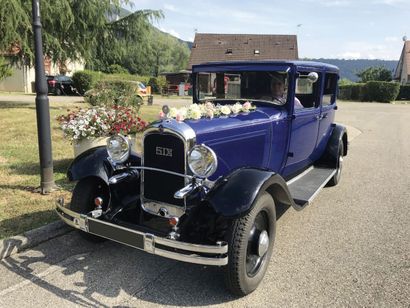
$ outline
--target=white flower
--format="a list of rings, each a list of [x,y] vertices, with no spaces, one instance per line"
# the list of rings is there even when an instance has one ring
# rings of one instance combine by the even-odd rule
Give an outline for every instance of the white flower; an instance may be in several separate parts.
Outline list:
[[[214,116],[214,111],[210,109],[207,109],[206,114],[206,116],[210,118],[211,120]]]
[[[174,118],[176,117],[178,113],[178,109],[174,107],[172,107],[171,109],[170,107],[169,116],[170,117]]]
[[[229,115],[231,112],[231,108],[230,110],[229,106],[225,105],[220,108],[221,113],[225,115]]]
[[[179,109],[178,114],[183,117],[185,118],[187,115],[187,108],[185,107],[183,107]]]
[[[242,109],[242,105],[239,102],[235,103],[235,104],[231,106],[231,109],[232,113],[236,113],[235,114],[240,112]]]
[[[200,119],[201,117],[201,111],[199,110],[192,110],[191,113],[192,118],[195,119]]]

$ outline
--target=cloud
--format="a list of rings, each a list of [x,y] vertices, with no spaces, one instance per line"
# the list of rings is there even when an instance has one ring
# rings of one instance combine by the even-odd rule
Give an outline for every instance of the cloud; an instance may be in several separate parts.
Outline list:
[[[360,52],[352,51],[348,51],[341,54],[339,54],[338,53],[337,58],[350,59],[359,59],[361,58],[361,54]]]
[[[176,31],[173,29],[168,29],[170,30],[160,27],[158,28],[163,32],[165,32],[171,34],[171,35],[180,39],[181,39],[181,35]]]
[[[301,0],[302,2],[309,3],[313,3],[318,4],[325,7],[347,7],[352,5],[352,2],[348,0]]]
[[[164,5],[164,9],[172,12],[177,12],[179,11],[174,5],[165,3]]]
[[[379,4],[381,4],[379,3],[387,5],[394,6],[402,4],[406,4],[407,0],[379,0],[375,2]]]
[[[386,38],[385,36],[384,41],[389,42],[397,42],[401,40],[399,37],[391,36],[387,37]]]

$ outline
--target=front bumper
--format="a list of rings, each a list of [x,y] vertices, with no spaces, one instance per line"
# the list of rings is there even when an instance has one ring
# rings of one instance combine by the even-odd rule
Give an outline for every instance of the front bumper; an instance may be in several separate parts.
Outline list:
[[[63,201],[57,202],[56,211],[60,218],[67,224],[77,229],[133,247],[147,252],[153,254],[180,261],[198,264],[206,265],[223,266],[228,264],[228,246],[226,242],[218,242],[217,245],[203,245],[187,243],[169,239],[142,232],[90,217],[86,215],[77,213],[68,209],[63,205]]]

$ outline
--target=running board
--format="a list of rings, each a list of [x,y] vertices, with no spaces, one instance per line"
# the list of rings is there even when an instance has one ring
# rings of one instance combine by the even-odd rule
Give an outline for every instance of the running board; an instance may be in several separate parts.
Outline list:
[[[336,169],[332,169],[320,167],[314,167],[314,166],[287,182],[289,190],[293,199],[295,203],[303,207],[309,205],[320,191],[328,182],[336,172]]]

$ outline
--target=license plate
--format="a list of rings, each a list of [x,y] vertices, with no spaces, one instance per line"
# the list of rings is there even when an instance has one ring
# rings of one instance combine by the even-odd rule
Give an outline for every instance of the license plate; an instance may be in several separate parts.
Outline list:
[[[115,225],[98,220],[94,219],[88,219],[88,231],[93,234],[115,241],[132,247],[140,249],[144,249],[144,236],[136,231],[130,230],[117,225]]]

